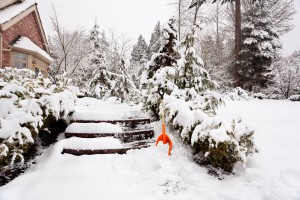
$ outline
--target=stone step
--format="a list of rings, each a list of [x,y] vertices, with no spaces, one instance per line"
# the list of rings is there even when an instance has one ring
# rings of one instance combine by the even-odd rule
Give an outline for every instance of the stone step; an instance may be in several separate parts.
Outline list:
[[[145,128],[141,127],[138,130],[125,128],[118,125],[107,123],[74,123],[70,125],[66,129],[65,133],[65,137],[68,138],[72,137],[91,138],[105,137],[126,138],[132,138],[136,137],[137,139],[142,138],[140,139],[145,139],[152,138],[154,135],[154,130],[150,129],[146,127]]]
[[[143,141],[138,141],[127,143],[123,143],[121,148],[94,148],[96,147],[90,148],[67,148],[67,147],[63,149],[62,154],[70,154],[78,156],[82,155],[86,155],[105,154],[125,154],[130,150],[134,150],[138,149],[147,148],[151,146],[152,143],[153,145],[155,141],[145,140]]]
[[[134,130],[132,131],[127,131],[112,133],[76,133],[66,132],[65,135],[66,138],[75,137],[86,138],[90,138],[107,137],[111,137],[120,138],[129,137],[142,136],[146,138],[144,139],[151,138],[154,136],[154,130]]]
[[[130,118],[128,119],[123,119],[105,120],[74,120],[76,119],[71,120],[71,123],[104,123],[119,124],[123,124],[130,127],[135,127],[140,124],[148,124],[150,123],[150,119],[148,118]]]

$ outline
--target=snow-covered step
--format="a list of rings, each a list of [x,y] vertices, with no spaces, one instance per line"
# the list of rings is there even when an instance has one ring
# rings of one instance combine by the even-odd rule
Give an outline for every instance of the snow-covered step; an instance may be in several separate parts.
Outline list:
[[[119,140],[112,137],[102,138],[92,138],[94,139],[86,138],[78,138],[74,137],[74,138],[65,139],[64,148],[69,149],[80,149],[84,150],[103,149],[116,149],[123,148],[123,146]]]
[[[89,134],[98,133],[120,133],[122,132],[122,128],[118,125],[107,123],[71,123],[67,128],[65,132],[68,133],[85,133]]]
[[[73,113],[72,118],[74,121],[94,121],[111,120],[120,119],[122,115],[122,114],[115,111],[111,112],[99,111],[75,111],[77,112]]]
[[[118,119],[97,119],[89,118],[91,119],[86,118],[82,119],[78,118],[71,120],[71,123],[104,123],[119,124],[123,124],[132,127],[138,126],[136,125],[141,124],[148,124],[150,123],[150,119],[148,118],[138,118]]]
[[[67,138],[74,137],[89,138],[106,137],[110,137],[123,138],[140,136],[145,139],[154,137],[154,130],[149,129],[145,130],[122,130],[122,128],[118,125],[116,125],[108,123],[71,123],[73,124],[69,125],[65,132],[65,137]]]
[[[72,138],[66,139],[62,153],[62,154],[67,153],[67,154],[80,155],[106,154],[124,154],[129,150],[145,148],[149,147],[155,141],[148,141],[150,140],[127,143],[123,143],[123,144],[117,139],[109,137],[105,138],[92,138],[94,139],[86,138]]]

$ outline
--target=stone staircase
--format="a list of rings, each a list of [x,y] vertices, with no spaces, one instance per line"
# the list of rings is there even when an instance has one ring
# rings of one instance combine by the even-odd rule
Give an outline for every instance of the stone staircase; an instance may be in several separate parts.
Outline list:
[[[132,118],[130,119],[102,120],[71,120],[71,124],[69,126],[66,130],[65,134],[66,140],[62,153],[77,155],[108,154],[125,154],[127,151],[135,149],[147,148],[156,141],[151,139],[154,135],[154,131],[149,124],[151,119],[145,118]]]

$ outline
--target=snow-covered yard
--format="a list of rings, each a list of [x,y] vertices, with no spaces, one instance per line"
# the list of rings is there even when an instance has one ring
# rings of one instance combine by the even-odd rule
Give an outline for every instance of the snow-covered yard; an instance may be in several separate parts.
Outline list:
[[[0,200],[80,200],[84,199],[93,200],[105,199],[114,200],[126,199],[135,200],[150,200],[183,199],[187,200],[204,199],[235,199],[239,200],[244,199],[300,200],[300,192],[300,103],[296,102],[265,100],[241,101],[229,102],[218,111],[220,115],[228,120],[240,116],[246,124],[255,130],[255,140],[261,152],[251,157],[245,170],[237,166],[235,175],[226,176],[222,181],[207,174],[207,170],[195,164],[191,158],[190,151],[181,145],[180,139],[172,137],[174,144],[172,157],[167,156],[167,146],[150,147],[146,149],[129,151],[126,155],[98,155],[78,157],[66,154],[61,154],[66,139],[62,135],[59,141],[38,159],[38,163],[25,173],[6,185],[0,188]],[[97,101],[82,99],[77,109],[86,109],[87,104],[90,111],[97,112],[111,117],[128,115],[128,109],[132,115],[138,115],[139,108]],[[160,133],[160,126],[155,126],[156,136]]]

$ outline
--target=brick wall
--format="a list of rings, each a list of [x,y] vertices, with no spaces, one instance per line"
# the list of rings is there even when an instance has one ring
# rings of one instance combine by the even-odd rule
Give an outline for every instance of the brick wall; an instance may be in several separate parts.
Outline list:
[[[31,40],[38,46],[46,51],[46,49],[43,43],[42,35],[41,34],[39,30],[39,27],[38,22],[35,15],[33,10],[33,12],[28,15],[12,26],[5,31],[1,32],[2,33],[3,45],[3,49],[7,49],[9,44],[19,36],[25,36],[29,38]],[[10,56],[9,52],[4,51],[3,53],[2,66],[9,66]]]

